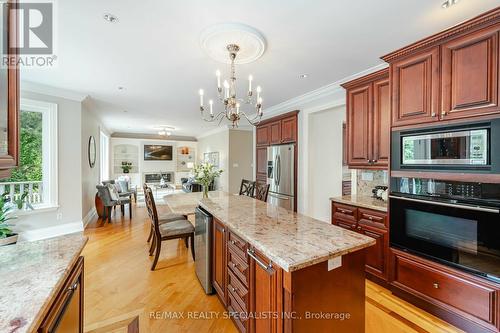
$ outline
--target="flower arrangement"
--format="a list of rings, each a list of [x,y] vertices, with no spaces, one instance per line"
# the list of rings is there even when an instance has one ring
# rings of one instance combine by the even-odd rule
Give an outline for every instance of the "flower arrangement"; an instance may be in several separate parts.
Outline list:
[[[123,173],[129,173],[132,168],[132,163],[130,162],[122,161],[121,166],[121,167],[123,171]]]
[[[202,163],[194,167],[193,173],[196,181],[203,186],[203,193],[205,198],[208,197],[208,190],[211,183],[218,177],[222,174],[223,170],[219,169],[216,169],[214,165],[210,163]]]

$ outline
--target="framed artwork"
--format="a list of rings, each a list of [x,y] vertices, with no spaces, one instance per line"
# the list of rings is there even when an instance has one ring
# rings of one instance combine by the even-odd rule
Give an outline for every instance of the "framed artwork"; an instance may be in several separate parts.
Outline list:
[[[90,168],[94,168],[96,161],[96,144],[94,136],[90,136],[89,138],[88,147],[88,160]]]
[[[219,152],[207,152],[209,153],[204,153],[204,162],[207,163],[207,162],[210,163],[216,167],[219,167]]]

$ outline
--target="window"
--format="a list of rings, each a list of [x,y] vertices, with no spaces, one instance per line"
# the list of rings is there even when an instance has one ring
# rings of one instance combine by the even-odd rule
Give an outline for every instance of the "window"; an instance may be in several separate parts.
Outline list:
[[[104,132],[100,131],[100,145],[99,149],[100,153],[100,178],[101,182],[104,180],[109,180],[109,138]]]
[[[57,172],[57,104],[25,99],[21,99],[20,116],[20,147],[19,166],[12,171],[11,177],[0,182],[0,193],[7,193],[11,200],[16,201],[21,205],[20,201],[24,194],[25,207],[31,205],[35,210],[40,209],[58,207],[57,191],[58,187]]]

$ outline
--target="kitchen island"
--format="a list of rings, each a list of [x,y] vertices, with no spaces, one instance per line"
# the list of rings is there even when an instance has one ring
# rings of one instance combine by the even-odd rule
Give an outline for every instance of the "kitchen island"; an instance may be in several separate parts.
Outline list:
[[[376,243],[373,239],[345,229],[247,197],[220,192],[209,192],[209,198],[203,198],[201,193],[180,194],[166,196],[165,200],[173,212],[187,214],[186,207],[190,205],[193,210],[198,205],[211,214],[214,218],[212,229],[212,282],[219,298],[229,311],[240,332],[364,332],[365,283],[364,279],[365,249]]]
[[[2,284],[2,290],[0,294],[0,332],[52,332],[56,326],[62,331],[83,332],[83,257],[79,256],[88,239],[80,233],[31,242],[22,242],[12,245],[0,247],[0,280]]]

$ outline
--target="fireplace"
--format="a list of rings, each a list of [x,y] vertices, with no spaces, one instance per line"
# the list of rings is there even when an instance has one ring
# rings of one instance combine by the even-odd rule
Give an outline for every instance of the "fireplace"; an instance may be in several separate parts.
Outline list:
[[[162,178],[164,179],[166,183],[174,183],[174,172],[148,172],[143,174],[143,182],[147,184],[158,184],[160,183]]]

